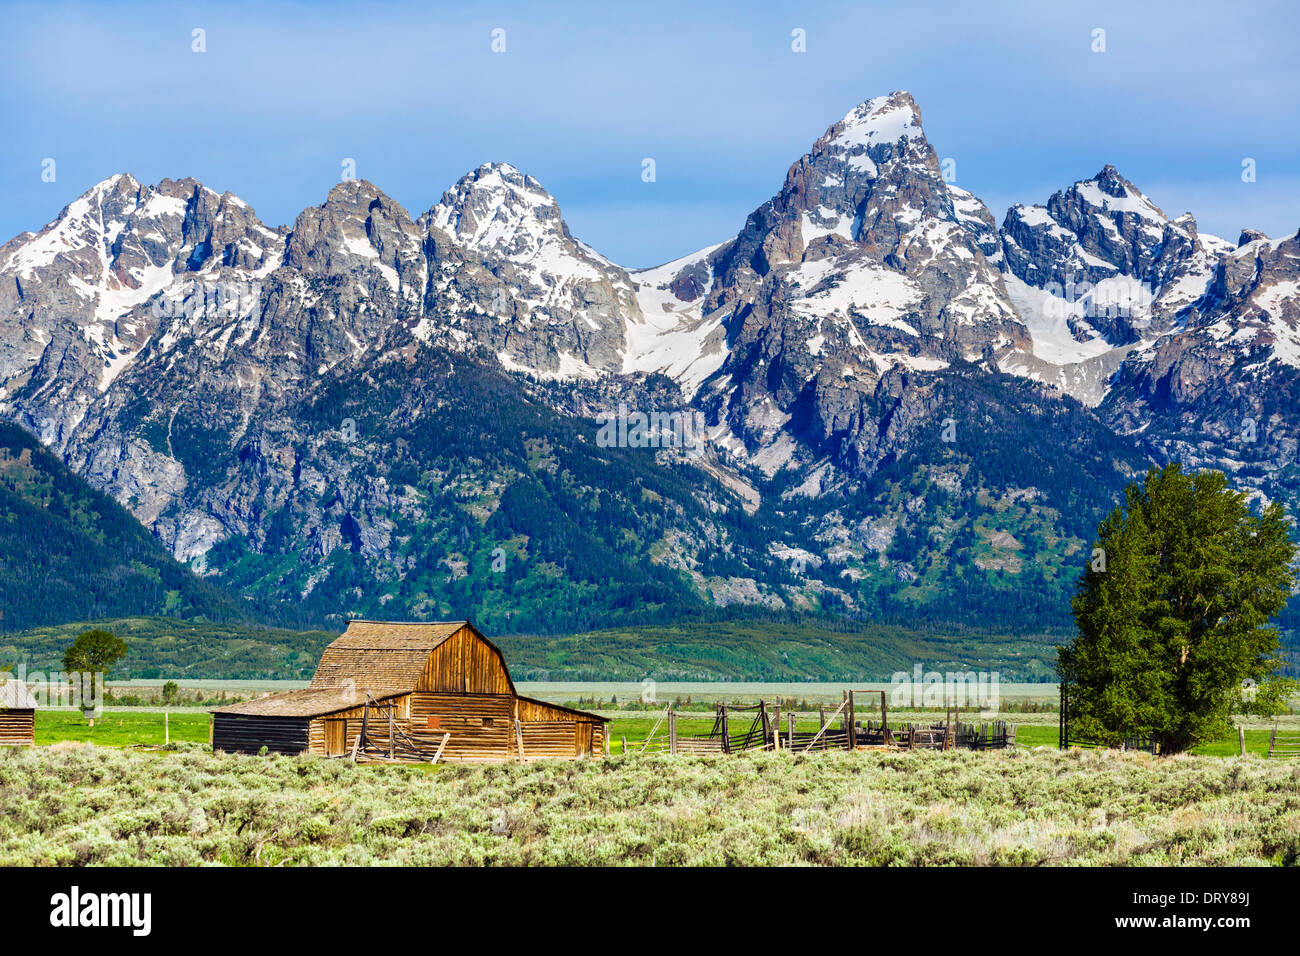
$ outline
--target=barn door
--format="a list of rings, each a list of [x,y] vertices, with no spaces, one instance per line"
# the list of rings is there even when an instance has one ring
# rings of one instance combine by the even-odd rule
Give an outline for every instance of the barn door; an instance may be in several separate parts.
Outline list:
[[[579,722],[576,726],[576,756],[583,757],[590,756],[592,752],[592,724],[585,722]]]
[[[325,735],[325,751],[327,756],[342,756],[346,750],[346,727],[347,721],[343,719],[328,719],[324,721]]]

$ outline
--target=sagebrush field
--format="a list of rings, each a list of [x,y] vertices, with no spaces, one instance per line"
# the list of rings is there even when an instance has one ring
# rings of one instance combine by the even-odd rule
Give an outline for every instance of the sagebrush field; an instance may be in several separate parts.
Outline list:
[[[615,756],[605,760],[501,765],[358,766],[344,760],[218,755],[190,743],[162,753],[64,744],[0,754],[0,865],[555,864],[1117,864],[1294,864],[1300,861],[1300,762],[1185,757],[1163,758],[1113,752],[1026,750],[999,752],[824,753],[808,759],[768,753],[715,757]]]

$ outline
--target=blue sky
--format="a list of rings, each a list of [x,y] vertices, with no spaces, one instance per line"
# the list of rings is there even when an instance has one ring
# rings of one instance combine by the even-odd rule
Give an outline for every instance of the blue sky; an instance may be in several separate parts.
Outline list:
[[[350,157],[362,175],[418,215],[465,172],[486,161],[505,160],[536,176],[556,196],[575,235],[628,267],[656,264],[735,234],[749,212],[779,189],[787,169],[831,123],[863,99],[899,88],[913,92],[938,155],[956,160],[957,183],[984,199],[999,220],[1011,201],[1042,202],[1054,191],[1112,162],[1172,216],[1191,209],[1205,230],[1234,239],[1244,225],[1278,236],[1300,227],[1300,129],[1294,104],[1300,72],[1294,46],[1300,23],[1294,4],[1209,3],[725,4],[656,2],[648,4],[592,3],[362,4],[4,3],[0,82],[0,240],[44,224],[91,184],[124,170],[147,182],[190,175],[242,197],[270,224],[289,223],[303,207],[320,203]],[[207,53],[191,52],[193,29],[205,30]],[[645,157],[656,160],[656,182],[641,181]],[[1242,161],[1255,159],[1257,181],[1242,182]],[[495,28],[505,29],[505,53],[490,50]],[[56,182],[41,181],[45,158],[56,161]],[[794,29],[805,31],[806,53],[791,51]],[[1094,29],[1105,29],[1106,52],[1092,52]]]

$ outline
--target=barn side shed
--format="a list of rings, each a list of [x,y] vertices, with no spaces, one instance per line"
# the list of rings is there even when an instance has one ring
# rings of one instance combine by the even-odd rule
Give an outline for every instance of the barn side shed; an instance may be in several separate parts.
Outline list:
[[[347,692],[335,689],[317,689],[307,688],[257,699],[213,711],[213,748],[229,752],[257,753],[265,746],[268,751],[289,754],[312,752],[335,756],[347,753],[345,740],[338,735],[338,729],[351,718],[359,723],[366,700],[365,692]],[[396,700],[406,695],[381,693],[370,697],[376,703]]]
[[[13,677],[0,684],[0,746],[15,746],[32,745],[34,741],[34,715],[37,704],[24,682]]]
[[[367,743],[388,741],[390,733],[407,736],[432,747],[447,735],[443,759],[474,761],[602,756],[607,746],[604,717],[524,697],[517,694],[501,651],[467,621],[426,623],[351,621],[345,633],[326,648],[309,688],[214,710],[213,748],[257,753],[263,747],[283,753],[311,752],[332,757],[352,753],[365,720]]]

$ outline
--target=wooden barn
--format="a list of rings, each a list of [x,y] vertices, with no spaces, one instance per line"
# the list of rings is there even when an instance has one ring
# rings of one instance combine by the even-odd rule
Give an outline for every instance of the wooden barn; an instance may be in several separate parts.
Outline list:
[[[34,744],[34,714],[37,704],[24,682],[13,678],[0,682],[0,746],[29,745]]]
[[[605,718],[518,695],[501,651],[467,621],[432,623],[359,621],[351,621],[345,633],[326,648],[309,687],[213,710],[213,750],[256,753],[262,748],[286,754],[307,752],[328,756],[349,756],[357,752],[439,754],[444,760],[485,761],[596,757],[606,753]]]

